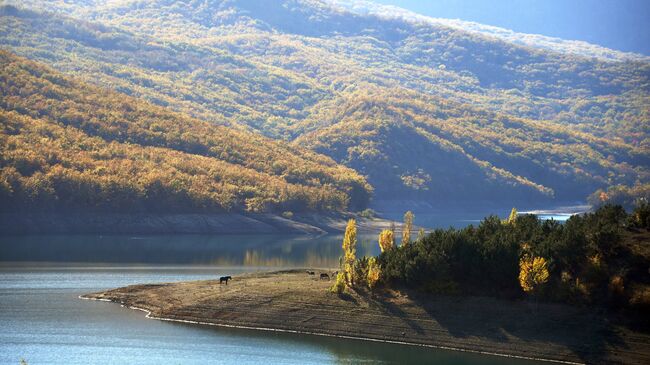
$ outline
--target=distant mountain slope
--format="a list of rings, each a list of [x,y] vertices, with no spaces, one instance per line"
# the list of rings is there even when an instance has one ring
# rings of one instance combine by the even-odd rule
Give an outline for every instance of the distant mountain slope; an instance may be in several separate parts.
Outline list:
[[[365,180],[352,170],[336,164],[331,159],[303,149],[272,141],[258,135],[207,124],[115,92],[86,85],[47,68],[5,52],[0,52],[0,118],[2,129],[0,135],[0,198],[4,211],[61,210],[108,210],[112,212],[164,211],[169,212],[227,212],[337,211],[363,208],[368,201],[370,189]]]
[[[0,24],[0,43],[17,53],[35,60],[48,62],[61,71],[85,78],[102,86],[110,86],[123,93],[134,96],[143,97],[156,104],[170,107],[218,124],[232,126],[248,125],[261,130],[270,116],[289,120],[305,118],[309,113],[303,110],[325,96],[325,91],[319,88],[310,80],[300,75],[289,73],[222,51],[179,43],[157,42],[146,36],[138,35],[116,28],[65,17],[7,7],[0,7],[0,14],[4,15]],[[270,135],[274,135],[272,128],[266,128]]]
[[[438,201],[444,200],[501,201],[507,199],[532,201],[554,196],[568,201],[573,196],[585,196],[599,186],[608,184],[608,178],[647,177],[647,170],[642,167],[648,161],[627,144],[593,136],[586,133],[568,130],[546,122],[533,121],[485,111],[403,90],[393,90],[389,93],[370,87],[349,97],[347,101],[322,110],[337,110],[332,116],[316,115],[313,119],[321,121],[322,127],[301,136],[295,142],[326,154],[366,175],[374,185],[378,196],[390,196],[398,191],[400,195],[421,199],[429,197]],[[630,168],[630,163],[640,165],[636,170]]]
[[[5,7],[1,31],[5,45],[26,56],[57,62],[58,67],[90,75],[102,83],[128,80],[127,91],[151,95],[154,102],[175,103],[167,98],[158,101],[161,92],[180,100],[191,111],[208,108],[212,111],[228,110],[229,116],[270,134],[304,117],[316,100],[335,97],[337,91],[352,87],[361,80],[386,87],[399,86],[528,118],[553,120],[597,133],[625,137],[641,128],[640,118],[647,110],[650,87],[650,61],[630,60],[610,61],[525,47],[449,26],[343,12],[318,1],[259,1],[255,0],[190,2],[157,0],[148,2],[128,1],[96,1],[65,3],[54,1],[22,1],[38,9],[59,10],[80,18],[60,18]],[[276,127],[266,125],[272,117]],[[263,113],[257,117],[250,109]],[[101,23],[87,23],[87,18]],[[274,95],[287,95],[284,100]],[[190,93],[186,89],[202,91]]]
[[[27,0],[1,9],[0,45],[26,57],[48,63],[57,69],[220,125],[254,131],[322,152],[368,176],[377,193],[375,198],[470,201],[483,200],[580,200],[594,190],[616,184],[630,185],[650,180],[650,60],[584,44],[508,33],[474,24],[421,17],[404,11],[387,14],[384,7],[361,1],[281,0],[182,1],[178,0],[40,1]]]
[[[325,0],[334,6],[339,7],[359,15],[372,15],[389,19],[400,19],[412,22],[439,24],[456,28],[465,31],[474,32],[479,34],[498,38],[511,43],[569,54],[574,54],[586,57],[594,57],[605,60],[618,61],[633,60],[648,61],[650,57],[638,54],[618,51],[581,41],[567,40],[535,34],[518,33],[507,29],[456,19],[437,18],[426,16],[394,6],[379,4],[364,0]]]

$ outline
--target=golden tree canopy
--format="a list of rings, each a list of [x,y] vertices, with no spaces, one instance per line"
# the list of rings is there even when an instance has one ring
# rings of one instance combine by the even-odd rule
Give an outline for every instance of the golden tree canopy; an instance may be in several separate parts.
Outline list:
[[[402,245],[408,245],[410,242],[410,234],[412,229],[414,217],[414,215],[411,211],[407,211],[404,215],[404,222],[402,236]]]
[[[523,290],[528,293],[533,291],[548,281],[549,277],[549,274],[547,262],[543,257],[531,257],[525,256],[520,261],[520,268],[519,281]]]
[[[375,257],[371,257],[368,261],[367,282],[368,288],[373,289],[379,281],[381,274],[381,268]]]
[[[388,229],[382,231],[379,235],[378,240],[381,252],[383,252],[387,251],[391,249],[395,246],[394,233],[394,232]]]
[[[508,218],[506,222],[508,224],[514,224],[517,218],[518,213],[517,209],[513,207]]]
[[[354,219],[350,219],[347,225],[342,246],[344,253],[344,265],[343,269],[345,273],[346,277],[346,281],[350,286],[353,281],[354,265],[356,258],[356,253],[357,233],[356,222]]]

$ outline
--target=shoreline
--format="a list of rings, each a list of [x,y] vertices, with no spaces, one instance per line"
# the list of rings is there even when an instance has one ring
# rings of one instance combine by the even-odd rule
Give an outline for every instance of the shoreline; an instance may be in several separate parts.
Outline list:
[[[50,213],[36,214],[0,214],[0,235],[69,234],[223,234],[273,234],[322,235],[332,233],[343,233],[348,219],[355,218],[360,233],[377,233],[390,227],[391,223],[402,224],[381,218],[365,218],[353,213],[346,212],[330,213],[296,213],[290,219],[277,214],[263,213],[222,213],[208,214],[192,213],[170,214],[128,213],[80,213],[60,214]]]
[[[107,301],[120,304],[125,307],[145,312],[147,319],[230,328],[311,335],[405,345],[512,358],[569,364],[624,362],[643,365],[650,357],[650,348],[641,344],[650,342],[650,335],[620,327],[612,327],[609,318],[600,318],[597,313],[554,304],[539,304],[540,312],[532,313],[527,303],[472,297],[467,298],[429,297],[424,300],[408,293],[384,293],[380,295],[355,293],[341,297],[327,291],[331,282],[308,276],[303,269],[246,274],[235,276],[228,286],[219,284],[218,280],[136,285],[80,296],[81,299]],[[314,269],[323,272],[332,271]]]
[[[146,319],[180,323],[199,325],[260,331],[288,333],[335,338],[374,342],[410,346],[422,347],[441,350],[461,352],[525,360],[574,365],[584,365],[584,362],[575,362],[542,358],[538,358],[477,350],[459,348],[453,347],[414,343],[402,341],[384,340],[374,338],[357,336],[336,335],[316,332],[312,332],[274,328],[234,325],[169,318],[159,317],[153,316],[151,311],[146,309],[134,306],[129,306],[107,299],[87,297],[81,294],[78,298],[84,300],[107,302],[119,304],[123,307],[133,310],[145,312]]]

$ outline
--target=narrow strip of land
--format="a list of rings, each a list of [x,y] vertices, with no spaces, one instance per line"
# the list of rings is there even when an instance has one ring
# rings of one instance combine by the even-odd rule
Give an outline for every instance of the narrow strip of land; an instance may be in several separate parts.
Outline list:
[[[292,270],[283,272],[248,274],[234,277],[228,284],[220,284],[218,280],[160,284],[135,285],[87,295],[83,298],[108,300],[148,311],[152,318],[194,322],[217,325],[269,329],[394,342],[574,363],[609,363],[650,364],[650,336],[613,323],[612,319],[593,311],[566,306],[505,301],[490,298],[425,296],[421,294],[403,291],[390,290],[375,294],[356,292],[341,296],[328,292],[331,281],[319,279],[320,273],[332,273],[325,270]],[[306,271],[314,271],[316,275],[309,275]]]

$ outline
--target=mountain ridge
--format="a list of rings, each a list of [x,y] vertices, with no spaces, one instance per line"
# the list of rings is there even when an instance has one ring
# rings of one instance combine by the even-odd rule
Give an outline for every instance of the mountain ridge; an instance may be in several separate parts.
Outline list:
[[[650,56],[643,55],[638,53],[621,51],[584,41],[570,40],[538,34],[517,32],[506,28],[483,24],[476,22],[459,19],[441,18],[423,15],[397,6],[379,4],[365,0],[324,0],[334,5],[358,14],[370,14],[390,18],[400,18],[405,20],[436,23],[501,39],[509,42],[518,43],[522,45],[556,51],[560,53],[572,52],[587,57],[596,57],[613,61],[629,60],[650,61]]]

